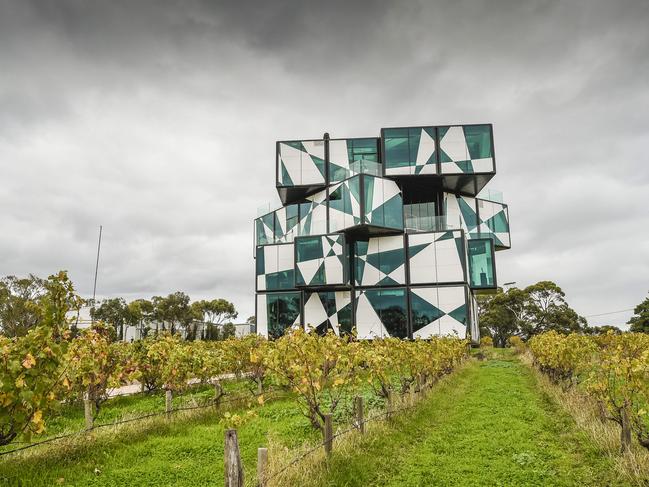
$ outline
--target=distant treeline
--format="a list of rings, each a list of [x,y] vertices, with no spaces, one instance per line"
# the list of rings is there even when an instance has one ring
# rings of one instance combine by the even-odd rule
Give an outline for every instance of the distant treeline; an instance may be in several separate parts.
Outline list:
[[[527,340],[534,336],[547,331],[554,331],[565,334],[573,332],[587,334],[600,334],[610,332],[621,333],[620,328],[610,325],[591,327],[585,318],[579,315],[568,305],[563,290],[552,281],[541,281],[523,289],[511,288],[506,291],[499,288],[495,294],[478,295],[479,315],[479,323],[482,336],[492,337],[495,346],[504,347],[511,336],[517,336]],[[649,333],[649,297],[635,308],[635,316],[629,319],[630,331]]]
[[[81,300],[75,307],[78,317],[81,307],[90,307],[90,315],[93,320],[102,321],[113,329],[115,339],[124,339],[126,327],[135,327],[140,337],[165,330],[175,333],[180,333],[188,340],[203,339],[214,340],[226,338],[235,334],[235,326],[231,322],[239,316],[234,305],[225,299],[201,300],[193,301],[186,293],[178,291],[165,296],[154,296],[150,299],[138,299],[128,302],[120,297],[105,299],[94,303],[90,300]],[[0,280],[0,332],[4,335],[10,337],[22,336],[38,325],[42,315],[38,305],[50,292],[48,281],[31,274],[26,277],[6,276]],[[78,320],[72,319],[73,330],[79,324]],[[246,323],[254,323],[254,317],[249,317]]]

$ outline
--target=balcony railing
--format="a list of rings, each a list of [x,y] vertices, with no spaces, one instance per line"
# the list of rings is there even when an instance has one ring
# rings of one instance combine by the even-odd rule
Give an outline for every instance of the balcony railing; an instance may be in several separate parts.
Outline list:
[[[491,189],[484,188],[477,196],[477,198],[494,202],[503,204],[504,203],[502,191]]]
[[[443,216],[423,216],[411,215],[405,217],[404,224],[406,232],[412,233],[417,232],[432,232],[462,229],[460,216],[453,217]]]

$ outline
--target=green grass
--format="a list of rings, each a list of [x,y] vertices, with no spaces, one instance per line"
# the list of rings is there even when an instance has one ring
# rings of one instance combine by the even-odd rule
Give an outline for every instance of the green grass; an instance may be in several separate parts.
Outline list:
[[[470,363],[440,385],[416,412],[400,418],[384,434],[370,435],[359,444],[357,454],[332,457],[326,473],[311,485],[346,486],[452,486],[591,486],[624,485],[616,480],[612,465],[577,427],[572,420],[537,389],[534,377],[508,350],[496,350],[491,360]]]
[[[506,350],[494,352],[490,361],[473,360],[435,387],[430,395],[415,410],[402,414],[389,425],[377,427],[360,440],[357,436],[354,450],[334,454],[329,462],[309,469],[298,485],[349,486],[431,486],[444,485],[479,486],[582,486],[625,485],[616,481],[612,465],[564,413],[539,391],[531,371]],[[67,443],[39,447],[24,455],[0,458],[0,485],[133,486],[172,486],[223,485],[223,441],[226,424],[213,409],[166,423],[162,418],[116,430],[107,428]],[[254,480],[257,448],[270,445],[274,461],[284,465],[304,445],[322,440],[302,415],[293,399],[283,399],[267,403],[237,428],[247,481]],[[111,400],[102,411],[106,420],[163,408],[164,398],[160,395],[127,397]],[[63,430],[81,425],[83,421],[79,408],[70,408],[51,428]],[[339,424],[347,422],[352,403],[348,399],[335,417]],[[210,388],[198,389],[193,395],[207,399],[213,393]],[[380,407],[380,402],[367,393],[368,407]],[[177,406],[190,399],[178,398]]]
[[[161,419],[138,429],[121,431],[114,435],[102,434],[94,442],[92,434],[81,444],[57,447],[49,446],[31,456],[8,458],[0,463],[0,485],[43,486],[48,485],[81,486],[174,486],[223,485],[223,447],[226,425],[213,410],[191,419],[173,421],[167,424]],[[300,413],[291,398],[268,403],[255,411],[256,415],[237,428],[242,456],[248,475],[252,477],[256,464],[257,448],[272,441],[293,449],[305,442],[315,442],[320,438]]]

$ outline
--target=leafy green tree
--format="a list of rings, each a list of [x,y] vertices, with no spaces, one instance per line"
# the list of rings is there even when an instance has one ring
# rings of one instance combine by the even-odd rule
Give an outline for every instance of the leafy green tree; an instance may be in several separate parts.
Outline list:
[[[152,298],[153,308],[153,316],[156,322],[162,325],[163,330],[169,330],[173,335],[180,329],[184,329],[189,338],[192,333],[192,326],[196,320],[200,319],[197,313],[196,308],[191,306],[189,296],[183,292],[178,291],[165,297],[155,296]]]
[[[505,347],[510,336],[519,336],[526,340],[542,332],[553,330],[561,333],[580,332],[588,332],[587,322],[572,309],[565,300],[565,294],[558,285],[551,281],[541,281],[524,289],[512,288],[505,292],[500,289],[494,295],[478,296],[479,312],[479,323],[481,328],[487,331],[486,335],[493,337],[495,347]]]
[[[120,341],[124,339],[124,327],[130,323],[131,317],[128,306],[123,298],[104,299],[98,307],[92,307],[90,311],[93,320],[100,320],[114,328],[116,336]]]
[[[222,298],[211,300],[200,300],[191,304],[200,320],[205,326],[203,334],[203,338],[210,339],[224,339],[229,336],[233,336],[230,329],[226,330],[225,324],[236,318],[238,314],[234,305],[230,302]]]
[[[551,281],[541,281],[528,287],[523,290],[527,295],[521,327],[521,333],[525,339],[540,333],[553,330],[562,333],[566,333],[583,331],[588,327],[585,319],[577,314],[568,304],[565,299],[565,294],[559,286]]]
[[[12,275],[0,279],[0,331],[8,337],[23,336],[38,324],[40,315],[36,302],[46,292],[44,280],[31,274],[23,279]]]
[[[144,299],[138,299],[128,303],[128,324],[137,328],[139,332],[139,336],[142,338],[147,336],[154,318],[154,307],[151,301]]]
[[[630,328],[631,332],[645,333],[649,333],[649,296],[644,301],[636,306],[634,310],[634,316],[627,323],[631,325]]]
[[[523,317],[526,296],[524,292],[515,288],[505,292],[499,288],[496,294],[492,295],[478,295],[479,315],[479,324],[482,330],[488,331],[482,334],[492,337],[495,347],[505,347],[508,338],[519,333]]]

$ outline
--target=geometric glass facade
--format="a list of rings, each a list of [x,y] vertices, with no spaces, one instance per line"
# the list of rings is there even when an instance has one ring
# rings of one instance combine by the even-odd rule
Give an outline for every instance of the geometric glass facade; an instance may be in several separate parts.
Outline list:
[[[453,335],[479,340],[475,291],[496,288],[495,252],[510,247],[508,205],[479,195],[496,172],[492,125],[491,124],[382,128],[380,137],[330,139],[326,133],[322,139],[276,142],[276,185],[283,206],[254,220],[257,332],[273,339],[291,328],[298,327],[324,334],[330,330],[337,334],[355,332],[360,339],[380,337],[419,338]]]

